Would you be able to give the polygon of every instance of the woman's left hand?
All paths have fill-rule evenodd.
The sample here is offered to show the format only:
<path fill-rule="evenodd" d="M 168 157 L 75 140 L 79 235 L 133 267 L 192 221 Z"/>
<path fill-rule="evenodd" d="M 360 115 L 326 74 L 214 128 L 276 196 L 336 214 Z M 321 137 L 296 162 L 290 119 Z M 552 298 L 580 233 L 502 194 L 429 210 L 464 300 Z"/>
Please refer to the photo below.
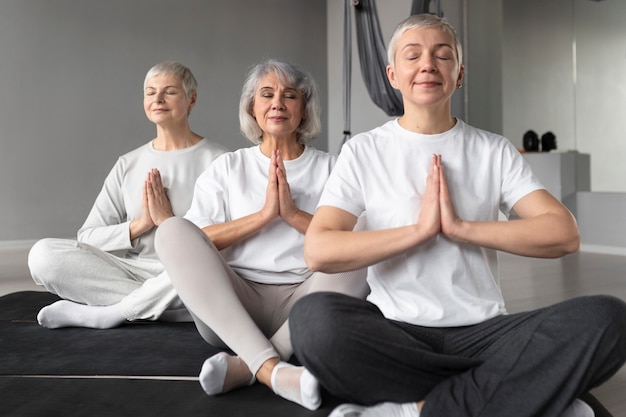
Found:
<path fill-rule="evenodd" d="M 293 201 L 288 181 L 286 176 L 286 172 L 280 151 L 276 150 L 275 162 L 275 167 L 278 186 L 279 202 L 279 215 L 286 221 L 298 211 L 298 209 Z"/>
<path fill-rule="evenodd" d="M 457 214 L 449 192 L 443 166 L 441 162 L 441 158 L 439 158 L 440 176 L 440 202 L 441 230 L 444 235 L 456 241 L 462 241 L 459 232 L 463 225 L 463 221 Z"/>
<path fill-rule="evenodd" d="M 167 219 L 174 216 L 169 198 L 167 194 L 167 190 L 163 185 L 160 173 L 157 169 L 152 169 L 148 175 L 147 193 L 148 201 L 148 206 L 151 218 L 155 225 L 158 226 Z"/>
<path fill-rule="evenodd" d="M 304 234 L 307 229 L 312 217 L 312 215 L 297 208 L 293 200 L 289 184 L 287 179 L 285 166 L 279 150 L 275 151 L 275 166 L 278 185 L 279 203 L 279 215 L 284 221 L 297 230 Z"/>

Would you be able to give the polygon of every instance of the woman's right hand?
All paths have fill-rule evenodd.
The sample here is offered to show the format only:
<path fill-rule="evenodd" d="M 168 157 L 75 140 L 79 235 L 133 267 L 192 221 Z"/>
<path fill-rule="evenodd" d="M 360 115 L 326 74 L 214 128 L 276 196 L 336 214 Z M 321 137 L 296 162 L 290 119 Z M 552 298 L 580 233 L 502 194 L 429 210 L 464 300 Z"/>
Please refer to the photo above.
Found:
<path fill-rule="evenodd" d="M 275 152 L 273 151 L 268 170 L 268 180 L 266 188 L 265 202 L 261 210 L 240 218 L 222 223 L 213 224 L 205 227 L 202 229 L 219 250 L 226 248 L 257 232 L 262 229 L 278 217 L 280 213 L 278 180 L 277 175 L 277 165 Z"/>
<path fill-rule="evenodd" d="M 418 221 L 417 226 L 424 240 L 428 239 L 435 236 L 441 232 L 441 205 L 440 201 L 441 173 L 441 155 L 433 155 L 429 168 L 429 171 L 426 182 L 426 188 L 422 200 L 421 208 Z"/>
<path fill-rule="evenodd" d="M 269 223 L 280 215 L 280 206 L 278 182 L 277 171 L 278 167 L 277 160 L 277 151 L 273 150 L 268 170 L 268 181 L 266 189 L 266 196 L 265 203 L 260 212 L 261 217 L 268 223 Z"/>
<path fill-rule="evenodd" d="M 142 194 L 142 207 L 141 216 L 132 220 L 130 223 L 130 239 L 131 241 L 135 239 L 155 227 L 155 225 L 150 214 L 148 199 L 148 178 L 144 183 Z"/>

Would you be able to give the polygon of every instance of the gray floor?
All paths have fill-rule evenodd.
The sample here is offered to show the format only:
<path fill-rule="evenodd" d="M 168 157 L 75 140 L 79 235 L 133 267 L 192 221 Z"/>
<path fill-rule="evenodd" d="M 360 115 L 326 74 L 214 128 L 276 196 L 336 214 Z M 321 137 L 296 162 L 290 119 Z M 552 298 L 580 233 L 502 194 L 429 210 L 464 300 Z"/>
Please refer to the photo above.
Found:
<path fill-rule="evenodd" d="M 585 253 L 578 254 L 555 260 L 531 259 L 501 253 L 501 272 L 503 292 L 508 304 L 508 311 L 514 312 L 537 308 L 580 295 L 603 294 L 611 294 L 626 301 L 626 257 L 621 256 Z M 1 248 L 0 253 L 0 295 L 23 290 L 41 290 L 30 280 L 26 264 L 27 254 L 24 249 Z M 615 417 L 626 417 L 626 366 L 604 385 L 596 389 L 593 393 Z"/>

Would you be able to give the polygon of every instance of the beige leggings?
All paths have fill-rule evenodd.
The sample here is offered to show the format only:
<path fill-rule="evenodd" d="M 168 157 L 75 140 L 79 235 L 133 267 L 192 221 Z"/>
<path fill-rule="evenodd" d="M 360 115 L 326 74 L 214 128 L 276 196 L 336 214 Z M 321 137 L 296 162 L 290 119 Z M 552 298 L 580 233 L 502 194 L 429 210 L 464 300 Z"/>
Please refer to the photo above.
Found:
<path fill-rule="evenodd" d="M 315 273 L 302 283 L 281 285 L 261 284 L 243 279 L 230 268 L 214 245 L 201 229 L 185 219 L 173 217 L 162 223 L 157 230 L 155 245 L 158 254 L 179 296 L 192 314 L 199 332 L 206 341 L 217 347 L 227 347 L 241 357 L 254 375 L 264 362 L 276 356 L 286 361 L 293 353 L 287 320 L 290 310 L 297 300 L 310 293 L 322 291 L 338 292 L 361 298 L 366 297 L 368 290 L 365 270 L 336 274 Z"/>

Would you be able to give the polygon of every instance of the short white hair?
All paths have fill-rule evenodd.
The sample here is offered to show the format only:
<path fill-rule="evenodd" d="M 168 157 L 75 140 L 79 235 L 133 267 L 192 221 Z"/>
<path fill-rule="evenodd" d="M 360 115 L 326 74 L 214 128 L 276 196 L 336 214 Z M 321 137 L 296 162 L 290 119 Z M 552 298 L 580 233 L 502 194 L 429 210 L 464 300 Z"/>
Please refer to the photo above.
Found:
<path fill-rule="evenodd" d="M 435 28 L 440 29 L 452 35 L 454 42 L 454 50 L 459 65 L 462 65 L 462 47 L 458 37 L 453 27 L 445 18 L 431 14 L 425 13 L 421 14 L 413 15 L 399 23 L 394 32 L 389 42 L 387 50 L 388 58 L 388 63 L 392 68 L 395 67 L 395 55 L 397 51 L 399 38 L 408 30 L 414 29 Z"/>

